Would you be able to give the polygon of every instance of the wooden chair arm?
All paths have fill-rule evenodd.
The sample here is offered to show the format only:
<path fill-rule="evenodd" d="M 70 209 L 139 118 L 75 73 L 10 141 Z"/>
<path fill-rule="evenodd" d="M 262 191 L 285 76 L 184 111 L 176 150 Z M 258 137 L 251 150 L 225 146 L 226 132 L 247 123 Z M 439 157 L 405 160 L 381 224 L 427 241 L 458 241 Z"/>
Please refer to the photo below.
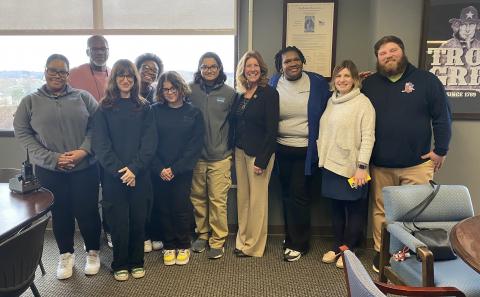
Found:
<path fill-rule="evenodd" d="M 426 247 L 419 247 L 416 251 L 417 257 L 419 257 L 422 263 L 422 285 L 425 287 L 434 287 L 434 258 L 432 252 Z"/>
<path fill-rule="evenodd" d="M 396 285 L 379 282 L 374 280 L 375 285 L 379 288 L 379 290 L 386 294 L 392 294 L 404 296 L 454 296 L 465 297 L 464 293 L 454 287 L 413 287 Z"/>

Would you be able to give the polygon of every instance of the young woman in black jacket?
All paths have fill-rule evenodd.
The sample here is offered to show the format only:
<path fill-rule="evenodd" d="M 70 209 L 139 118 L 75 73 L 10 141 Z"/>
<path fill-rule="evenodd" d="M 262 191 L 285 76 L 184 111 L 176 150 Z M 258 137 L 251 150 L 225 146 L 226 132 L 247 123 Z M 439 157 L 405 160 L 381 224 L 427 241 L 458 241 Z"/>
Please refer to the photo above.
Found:
<path fill-rule="evenodd" d="M 152 215 L 152 221 L 160 221 L 160 230 L 163 236 L 164 248 L 165 249 L 163 259 L 165 265 L 184 265 L 188 263 L 190 258 L 191 237 L 191 227 L 193 223 L 193 210 L 190 198 L 193 170 L 200 156 L 204 141 L 204 124 L 201 111 L 185 101 L 191 92 L 187 84 L 177 72 L 169 71 L 161 75 L 157 87 L 157 103 L 152 106 L 159 142 L 155 156 L 152 162 L 152 178 L 154 189 L 154 201 Z"/>
<path fill-rule="evenodd" d="M 113 243 L 113 257 L 112 268 L 114 272 L 114 278 L 119 281 L 128 280 L 129 270 L 134 278 L 140 278 L 145 275 L 144 262 L 144 252 L 145 222 L 152 199 L 152 189 L 149 171 L 150 163 L 154 155 L 157 143 L 153 114 L 148 101 L 139 96 L 140 82 L 139 75 L 133 63 L 128 60 L 119 60 L 114 64 L 108 84 L 106 95 L 102 100 L 94 118 L 94 125 L 92 146 L 98 160 L 103 168 L 103 204 L 111 231 Z"/>

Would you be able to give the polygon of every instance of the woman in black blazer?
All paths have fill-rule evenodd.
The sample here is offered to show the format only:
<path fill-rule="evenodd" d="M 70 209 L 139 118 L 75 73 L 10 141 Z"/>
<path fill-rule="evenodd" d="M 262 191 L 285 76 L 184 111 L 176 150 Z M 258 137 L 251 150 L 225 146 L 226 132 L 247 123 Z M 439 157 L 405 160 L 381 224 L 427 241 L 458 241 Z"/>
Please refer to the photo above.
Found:
<path fill-rule="evenodd" d="M 267 236 L 268 208 L 268 185 L 273 165 L 279 117 L 279 96 L 276 90 L 267 85 L 267 67 L 261 55 L 255 51 L 248 51 L 239 62 L 236 75 L 238 95 L 234 104 L 232 112 L 233 119 L 235 151 L 235 161 L 237 180 L 237 189 L 238 229 L 235 252 L 240 257 L 251 256 L 260 257 L 264 254 Z"/>

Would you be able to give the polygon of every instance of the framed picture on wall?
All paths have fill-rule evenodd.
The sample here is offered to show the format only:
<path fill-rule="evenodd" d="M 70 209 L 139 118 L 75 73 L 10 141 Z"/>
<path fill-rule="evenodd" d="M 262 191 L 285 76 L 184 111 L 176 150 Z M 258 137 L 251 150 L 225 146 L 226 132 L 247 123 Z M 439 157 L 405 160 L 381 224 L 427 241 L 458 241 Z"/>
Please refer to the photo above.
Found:
<path fill-rule="evenodd" d="M 479 16 L 480 6 L 480 0 L 473 1 L 461 0 L 424 0 L 424 16 L 422 40 L 422 48 L 420 58 L 421 67 L 435 74 L 443 84 L 450 102 L 454 119 L 467 119 L 480 120 L 480 20 Z"/>
<path fill-rule="evenodd" d="M 337 0 L 284 0 L 284 19 L 283 42 L 283 46 L 296 46 L 302 51 L 307 61 L 303 69 L 318 73 L 327 78 L 331 77 L 331 73 L 335 64 L 336 21 L 337 9 Z"/>

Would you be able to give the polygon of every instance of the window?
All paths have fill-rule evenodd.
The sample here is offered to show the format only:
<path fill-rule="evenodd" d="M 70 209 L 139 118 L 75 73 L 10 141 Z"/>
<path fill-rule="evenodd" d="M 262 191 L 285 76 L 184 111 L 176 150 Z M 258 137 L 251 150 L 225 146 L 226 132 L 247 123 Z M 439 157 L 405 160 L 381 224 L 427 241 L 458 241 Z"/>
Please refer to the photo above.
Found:
<path fill-rule="evenodd" d="M 157 54 L 162 60 L 166 70 L 175 70 L 180 72 L 187 81 L 191 81 L 200 56 L 207 51 L 214 51 L 221 57 L 228 78 L 227 83 L 233 85 L 237 0 L 178 0 L 174 1 L 138 0 L 133 2 L 128 0 L 51 0 L 47 1 L 23 0 L 21 1 L 0 1 L 0 42 L 3 46 L 0 58 L 0 131 L 12 130 L 13 115 L 21 98 L 34 91 L 44 83 L 43 72 L 46 59 L 50 54 L 57 53 L 63 54 L 69 59 L 71 68 L 87 62 L 88 58 L 85 53 L 87 37 L 93 34 L 100 34 L 105 36 L 109 42 L 110 56 L 107 64 L 111 67 L 116 60 L 124 57 L 133 61 L 141 53 L 150 52 Z"/>
<path fill-rule="evenodd" d="M 85 53 L 87 36 L 0 36 L 0 44 L 10 45 L 3 48 L 0 62 L 0 130 L 12 130 L 13 115 L 20 100 L 25 96 L 33 92 L 45 83 L 43 73 L 46 59 L 50 54 L 59 53 L 64 55 L 69 59 L 71 68 L 89 61 Z M 224 65 L 224 70 L 227 75 L 227 84 L 233 86 L 234 76 L 234 36 L 230 35 L 163 35 L 159 36 L 153 35 L 142 35 L 138 36 L 116 35 L 106 37 L 109 43 L 110 53 L 107 65 L 111 67 L 116 60 L 126 58 L 134 61 L 136 57 L 143 53 L 150 52 L 154 53 L 162 59 L 165 71 L 172 70 L 179 71 L 187 82 L 193 80 L 193 74 L 196 70 L 199 57 L 207 51 L 214 51 L 220 56 Z"/>

